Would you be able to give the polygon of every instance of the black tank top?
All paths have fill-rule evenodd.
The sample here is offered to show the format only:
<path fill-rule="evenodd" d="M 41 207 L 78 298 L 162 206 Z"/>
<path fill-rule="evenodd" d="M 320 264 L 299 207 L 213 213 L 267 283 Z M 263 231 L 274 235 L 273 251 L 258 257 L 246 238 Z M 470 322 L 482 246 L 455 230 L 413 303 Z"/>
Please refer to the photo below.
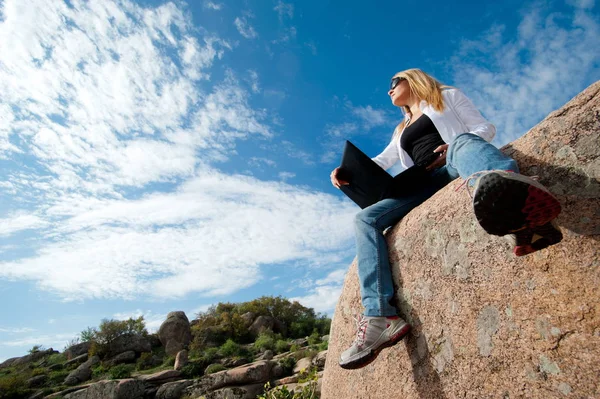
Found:
<path fill-rule="evenodd" d="M 433 162 L 440 155 L 432 151 L 439 146 L 445 144 L 440 135 L 437 129 L 431 120 L 427 115 L 423 114 L 404 130 L 401 136 L 401 147 L 406 151 L 413 161 L 415 165 L 422 166 L 427 166 Z"/>

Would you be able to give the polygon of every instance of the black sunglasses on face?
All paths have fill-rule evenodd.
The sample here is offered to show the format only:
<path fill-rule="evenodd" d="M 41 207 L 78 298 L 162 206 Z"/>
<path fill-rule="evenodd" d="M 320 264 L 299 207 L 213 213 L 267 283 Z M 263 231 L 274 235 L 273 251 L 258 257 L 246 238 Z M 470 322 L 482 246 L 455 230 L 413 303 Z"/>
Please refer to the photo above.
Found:
<path fill-rule="evenodd" d="M 390 90 L 396 89 L 394 88 L 401 82 L 407 79 L 403 77 L 393 77 L 390 84 Z"/>

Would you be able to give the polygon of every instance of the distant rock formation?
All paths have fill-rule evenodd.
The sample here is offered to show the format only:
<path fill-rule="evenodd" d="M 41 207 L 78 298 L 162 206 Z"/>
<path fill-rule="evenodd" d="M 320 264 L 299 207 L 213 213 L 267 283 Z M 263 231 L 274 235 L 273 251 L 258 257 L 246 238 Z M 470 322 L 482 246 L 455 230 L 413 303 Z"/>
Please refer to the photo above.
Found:
<path fill-rule="evenodd" d="M 517 160 L 524 175 L 536 175 L 559 199 L 564 209 L 558 220 L 564 235 L 563 242 L 529 256 L 516 258 L 503 238 L 487 235 L 474 219 L 470 199 L 463 190 L 456 191 L 462 181 L 455 181 L 412 212 L 387 233 L 394 278 L 398 286 L 397 306 L 414 327 L 408 338 L 394 347 L 383 350 L 375 361 L 363 369 L 347 371 L 337 365 L 339 354 L 353 342 L 355 331 L 352 312 L 362 312 L 355 262 L 350 268 L 334 315 L 322 389 L 322 399 L 380 398 L 433 399 L 456 398 L 522 398 L 599 397 L 600 343 L 600 126 L 600 83 L 598 81 L 503 150 Z"/>
<path fill-rule="evenodd" d="M 158 334 L 161 342 L 165 349 L 166 353 L 170 356 L 175 356 L 180 351 L 186 348 L 191 341 L 192 336 L 189 321 L 184 312 L 180 311 L 169 312 L 166 320 L 161 324 Z"/>

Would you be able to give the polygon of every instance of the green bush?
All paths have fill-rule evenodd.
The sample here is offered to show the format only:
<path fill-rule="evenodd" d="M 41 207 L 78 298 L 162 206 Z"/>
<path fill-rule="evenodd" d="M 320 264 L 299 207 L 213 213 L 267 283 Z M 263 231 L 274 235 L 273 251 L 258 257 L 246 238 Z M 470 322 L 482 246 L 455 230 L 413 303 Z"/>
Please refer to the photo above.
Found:
<path fill-rule="evenodd" d="M 170 356 L 166 358 L 163 363 L 164 366 L 174 366 L 176 359 L 174 356 Z"/>
<path fill-rule="evenodd" d="M 61 364 L 67 361 L 67 358 L 65 354 L 61 353 L 57 353 L 50 355 L 47 359 L 48 364 L 51 365 L 57 364 Z"/>
<path fill-rule="evenodd" d="M 99 364 L 92 368 L 92 378 L 95 379 L 99 379 L 103 377 L 109 372 L 109 368 Z"/>
<path fill-rule="evenodd" d="M 299 350 L 300 348 L 301 347 L 297 344 L 292 344 L 289 350 L 292 352 L 295 352 Z"/>
<path fill-rule="evenodd" d="M 31 354 L 45 350 L 45 347 L 42 345 L 35 345 L 27 352 L 30 354 Z"/>
<path fill-rule="evenodd" d="M 70 372 L 67 370 L 56 370 L 58 371 L 53 371 L 49 373 L 48 377 L 48 381 L 50 385 L 61 385 L 69 374 Z"/>
<path fill-rule="evenodd" d="M 284 358 L 279 360 L 279 365 L 282 367 L 284 376 L 292 375 L 293 374 L 293 370 L 296 363 L 296 359 L 292 356 L 288 356 Z"/>
<path fill-rule="evenodd" d="M 301 350 L 296 352 L 292 355 L 295 359 L 297 361 L 303 358 L 309 357 L 311 358 L 315 356 L 318 352 L 315 350 L 310 349 L 308 350 Z"/>
<path fill-rule="evenodd" d="M 270 383 L 267 382 L 264 387 L 266 392 L 262 395 L 258 395 L 257 399 L 318 399 L 317 387 L 317 383 L 315 381 L 311 381 L 310 383 L 303 387 L 300 391 L 293 393 L 288 389 L 286 385 L 271 388 Z"/>
<path fill-rule="evenodd" d="M 218 358 L 218 354 L 219 352 L 218 348 L 207 348 L 206 350 L 202 352 L 201 359 L 203 361 L 208 364 L 212 363 L 214 360 Z"/>
<path fill-rule="evenodd" d="M 272 332 L 264 332 L 260 334 L 259 335 L 255 342 L 255 347 L 259 350 L 271 350 L 275 349 L 275 340 Z"/>
<path fill-rule="evenodd" d="M 35 376 L 47 374 L 47 369 L 45 368 L 34 368 L 31 373 L 31 377 L 35 377 Z"/>
<path fill-rule="evenodd" d="M 194 362 L 188 364 L 181 369 L 181 371 L 183 378 L 187 379 L 191 379 L 199 377 L 203 375 L 205 366 L 203 363 Z"/>
<path fill-rule="evenodd" d="M 142 352 L 140 356 L 136 363 L 136 368 L 139 372 L 140 371 L 152 368 L 153 366 L 152 360 L 154 355 L 150 352 Z"/>
<path fill-rule="evenodd" d="M 220 364 L 210 364 L 206 369 L 205 373 L 206 375 L 214 373 L 225 370 L 227 369 L 222 365 Z"/>
<path fill-rule="evenodd" d="M 28 392 L 25 388 L 26 384 L 26 377 L 19 373 L 13 373 L 8 375 L 0 377 L 0 398 L 12 398 L 23 398 L 27 397 Z"/>
<path fill-rule="evenodd" d="M 219 352 L 222 356 L 227 357 L 240 356 L 242 347 L 237 343 L 230 339 L 229 339 L 220 347 Z"/>
<path fill-rule="evenodd" d="M 290 348 L 290 343 L 284 340 L 278 340 L 275 344 L 275 350 L 277 354 L 287 352 Z"/>
<path fill-rule="evenodd" d="M 317 347 L 316 347 L 319 352 L 323 351 L 328 349 L 328 341 L 324 341 L 319 344 L 318 343 Z"/>
<path fill-rule="evenodd" d="M 131 365 L 125 364 L 121 364 L 113 367 L 109 370 L 109 374 L 111 379 L 123 379 L 128 378 L 130 377 L 133 370 L 133 366 Z"/>
<path fill-rule="evenodd" d="M 316 345 L 322 342 L 319 334 L 316 330 L 308 337 L 308 344 L 311 345 Z"/>

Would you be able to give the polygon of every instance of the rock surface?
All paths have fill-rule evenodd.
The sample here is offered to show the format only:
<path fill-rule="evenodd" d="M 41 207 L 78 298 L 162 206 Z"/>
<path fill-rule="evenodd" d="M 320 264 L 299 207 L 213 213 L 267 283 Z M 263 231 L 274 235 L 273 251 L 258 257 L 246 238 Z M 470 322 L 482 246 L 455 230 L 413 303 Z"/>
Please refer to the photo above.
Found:
<path fill-rule="evenodd" d="M 65 350 L 64 354 L 66 355 L 68 361 L 84 354 L 87 354 L 91 346 L 91 341 L 87 341 L 81 343 L 70 346 L 69 348 Z"/>
<path fill-rule="evenodd" d="M 136 354 L 135 351 L 127 351 L 117 355 L 109 360 L 106 361 L 106 366 L 110 368 L 116 365 L 126 363 L 131 363 L 135 362 L 136 358 Z"/>
<path fill-rule="evenodd" d="M 92 384 L 86 389 L 81 390 L 68 394 L 63 397 L 66 399 L 144 399 L 145 385 L 142 381 L 131 379 L 125 379 L 123 380 L 99 381 L 99 382 Z"/>
<path fill-rule="evenodd" d="M 185 366 L 188 364 L 189 360 L 188 355 L 188 351 L 186 350 L 182 350 L 177 353 L 175 362 L 174 366 L 174 370 L 180 370 Z"/>
<path fill-rule="evenodd" d="M 70 386 L 76 385 L 86 381 L 90 379 L 92 375 L 92 367 L 100 362 L 99 356 L 94 356 L 88 360 L 84 363 L 80 365 L 68 375 L 65 379 L 64 384 Z"/>
<path fill-rule="evenodd" d="M 151 351 L 151 344 L 149 339 L 145 337 L 137 335 L 123 335 L 116 338 L 110 343 L 108 352 L 106 356 L 113 357 L 119 355 L 123 353 L 132 351 L 138 354 Z"/>
<path fill-rule="evenodd" d="M 380 398 L 389 397 L 389 390 L 393 386 L 394 397 L 427 399 L 464 398 L 523 398 L 600 397 L 599 375 L 600 365 L 600 216 L 600 82 L 597 82 L 547 118 L 521 138 L 502 149 L 517 160 L 523 174 L 534 175 L 559 198 L 564 210 L 557 220 L 564 234 L 564 242 L 528 256 L 516 258 L 503 238 L 487 235 L 475 220 L 469 198 L 463 190 L 456 191 L 462 181 L 456 180 L 413 211 L 386 233 L 397 291 L 396 303 L 402 315 L 412 323 L 414 329 L 403 342 L 382 351 L 374 362 L 362 369 L 350 371 L 341 369 L 337 363 L 341 352 L 351 344 L 355 333 L 352 312 L 362 312 L 355 261 L 351 266 L 334 315 L 322 391 L 322 399 Z"/>
<path fill-rule="evenodd" d="M 175 356 L 180 351 L 186 348 L 190 342 L 192 337 L 191 333 L 190 324 L 188 319 L 184 312 L 180 311 L 169 312 L 166 319 L 160 326 L 158 334 L 161 342 L 165 348 L 166 353 L 170 356 Z"/>

